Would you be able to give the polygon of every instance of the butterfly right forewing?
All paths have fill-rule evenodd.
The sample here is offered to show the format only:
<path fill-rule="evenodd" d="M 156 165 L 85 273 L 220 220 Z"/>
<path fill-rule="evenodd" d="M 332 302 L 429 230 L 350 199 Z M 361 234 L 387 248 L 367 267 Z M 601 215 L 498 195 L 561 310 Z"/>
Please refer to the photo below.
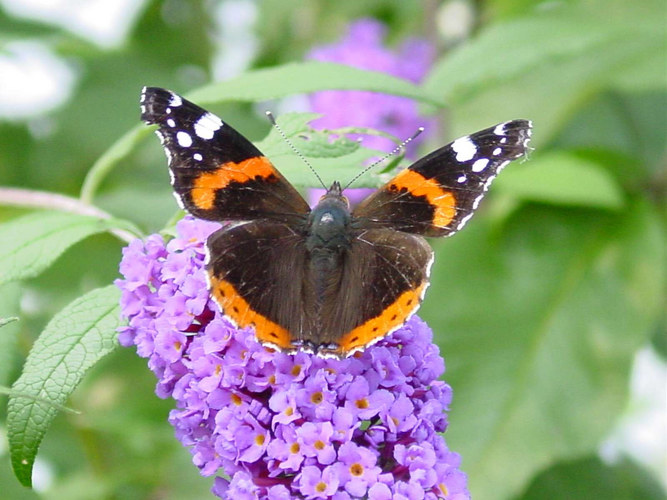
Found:
<path fill-rule="evenodd" d="M 491 183 L 501 169 L 510 162 L 526 154 L 532 126 L 529 120 L 514 120 L 505 122 L 459 139 L 429 154 L 401 172 L 375 193 L 362 202 L 353 212 L 358 224 L 374 227 L 383 227 L 428 236 L 448 236 L 461 229 L 474 213 Z"/>

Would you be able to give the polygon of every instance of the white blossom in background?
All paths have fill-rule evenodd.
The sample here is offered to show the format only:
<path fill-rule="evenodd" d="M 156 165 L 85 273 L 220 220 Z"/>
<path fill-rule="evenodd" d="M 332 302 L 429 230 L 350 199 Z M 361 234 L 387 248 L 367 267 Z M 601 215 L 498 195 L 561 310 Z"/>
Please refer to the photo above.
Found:
<path fill-rule="evenodd" d="M 101 47 L 108 48 L 117 47 L 123 43 L 141 12 L 146 4 L 145 0 L 116 0 L 112 1 L 102 0 L 2 0 L 1 3 L 9 15 L 40 21 L 60 27 L 89 41 Z"/>
<path fill-rule="evenodd" d="M 469 2 L 462 0 L 451 0 L 444 3 L 438 10 L 436 16 L 436 24 L 438 32 L 444 41 L 448 43 L 456 43 L 467 38 L 470 34 L 475 20 L 475 12 L 473 7 Z"/>
<path fill-rule="evenodd" d="M 661 481 L 663 486 L 667 487 L 667 420 L 667 365 L 652 349 L 646 348 L 638 352 L 634 364 L 630 384 L 630 399 L 626 413 L 621 419 L 617 427 L 606 442 L 601 446 L 600 455 L 606 462 L 615 463 L 627 455 L 652 470 Z"/>
<path fill-rule="evenodd" d="M 0 54 L 0 119 L 24 119 L 53 110 L 68 100 L 76 80 L 76 73 L 72 66 L 68 65 L 64 60 L 56 55 L 43 43 L 32 41 L 23 41 L 6 44 Z"/>
<path fill-rule="evenodd" d="M 5 44 L 0 55 L 0 119 L 21 120 L 49 112 L 61 105 L 69 99 L 76 83 L 78 75 L 73 66 L 60 57 L 43 40 L 23 40 Z M 62 28 L 103 48 L 117 48 L 124 42 L 146 3 L 144 0 L 116 0 L 111 2 L 104 0 L 0 0 L 0 6 L 11 16 L 37 21 Z M 42 129 L 39 133 L 49 133 Z"/>
<path fill-rule="evenodd" d="M 214 6 L 212 14 L 216 28 L 213 38 L 215 48 L 211 63 L 211 68 L 214 81 L 227 80 L 240 74 L 249 68 L 256 55 L 259 48 L 259 41 L 254 31 L 259 14 L 257 4 L 250 0 L 232 0 L 221 2 Z"/>

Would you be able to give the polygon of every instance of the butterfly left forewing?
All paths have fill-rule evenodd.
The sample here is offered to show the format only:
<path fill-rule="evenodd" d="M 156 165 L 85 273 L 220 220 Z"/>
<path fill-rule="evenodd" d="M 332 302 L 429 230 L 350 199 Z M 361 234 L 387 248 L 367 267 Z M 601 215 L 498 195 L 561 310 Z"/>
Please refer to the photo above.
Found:
<path fill-rule="evenodd" d="M 251 220 L 260 218 L 294 222 L 309 211 L 309 205 L 267 158 L 247 139 L 218 117 L 171 91 L 155 87 L 144 87 L 141 96 L 141 117 L 144 122 L 159 126 L 156 131 L 163 145 L 168 160 L 174 192 L 181 207 L 199 218 L 210 220 Z"/>
<path fill-rule="evenodd" d="M 448 236 L 461 229 L 474 213 L 489 186 L 500 170 L 510 162 L 525 155 L 530 137 L 532 124 L 525 119 L 505 122 L 459 139 L 429 154 L 401 172 L 358 206 L 353 213 L 357 224 L 372 227 L 384 227 L 429 236 Z"/>

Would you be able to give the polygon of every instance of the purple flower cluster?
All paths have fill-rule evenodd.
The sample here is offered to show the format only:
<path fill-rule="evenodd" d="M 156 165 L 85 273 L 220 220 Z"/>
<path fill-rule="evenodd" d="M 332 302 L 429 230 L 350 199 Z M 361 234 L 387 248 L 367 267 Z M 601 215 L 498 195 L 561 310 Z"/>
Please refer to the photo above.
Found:
<path fill-rule="evenodd" d="M 338 43 L 317 48 L 311 51 L 308 57 L 315 60 L 339 63 L 363 69 L 381 72 L 418 83 L 427 73 L 434 59 L 435 53 L 433 46 L 423 39 L 407 39 L 395 52 L 383 46 L 386 28 L 382 23 L 374 19 L 366 18 L 350 24 L 346 36 Z M 433 131 L 436 123 L 419 116 L 417 103 L 408 98 L 364 91 L 343 91 L 320 91 L 311 97 L 311 109 L 325 115 L 312 123 L 314 127 L 333 128 L 350 126 L 367 127 L 388 132 L 401 139 L 409 138 L 420 126 L 426 126 L 428 131 Z M 374 136 L 364 136 L 364 144 L 368 147 L 390 152 L 395 145 L 386 138 Z"/>
<path fill-rule="evenodd" d="M 205 477 L 224 472 L 230 479 L 216 477 L 213 492 L 221 498 L 246 499 L 407 499 L 468 499 L 465 474 L 459 470 L 460 456 L 449 451 L 441 434 L 447 428 L 446 410 L 451 400 L 451 388 L 437 378 L 444 372 L 444 362 L 432 340 L 431 330 L 415 316 L 404 327 L 363 352 L 345 360 L 323 359 L 304 353 L 289 355 L 259 345 L 251 331 L 235 328 L 219 313 L 206 288 L 204 264 L 204 241 L 219 225 L 186 217 L 177 226 L 177 236 L 167 243 L 158 235 L 133 242 L 124 249 L 120 270 L 124 277 L 116 283 L 122 291 L 121 306 L 129 325 L 121 329 L 119 340 L 125 346 L 135 345 L 158 379 L 156 392 L 161 398 L 172 397 L 177 403 L 169 418 L 179 440 L 192 451 L 194 463 Z"/>

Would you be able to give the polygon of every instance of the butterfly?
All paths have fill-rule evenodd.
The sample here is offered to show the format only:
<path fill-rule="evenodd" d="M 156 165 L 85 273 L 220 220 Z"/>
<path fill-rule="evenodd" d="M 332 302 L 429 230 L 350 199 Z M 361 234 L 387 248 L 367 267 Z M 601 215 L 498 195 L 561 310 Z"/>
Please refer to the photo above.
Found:
<path fill-rule="evenodd" d="M 226 317 L 239 327 L 253 327 L 260 343 L 288 352 L 304 350 L 325 357 L 346 357 L 369 346 L 401 327 L 420 305 L 429 282 L 433 253 L 425 238 L 450 236 L 462 228 L 473 215 L 495 176 L 506 164 L 526 154 L 532 126 L 530 120 L 511 120 L 461 138 L 419 159 L 352 209 L 339 182 L 334 182 L 313 208 L 252 143 L 217 116 L 165 88 L 145 87 L 141 95 L 141 120 L 154 126 L 166 153 L 174 192 L 180 207 L 200 219 L 231 222 L 208 237 L 206 268 L 210 292 Z"/>

